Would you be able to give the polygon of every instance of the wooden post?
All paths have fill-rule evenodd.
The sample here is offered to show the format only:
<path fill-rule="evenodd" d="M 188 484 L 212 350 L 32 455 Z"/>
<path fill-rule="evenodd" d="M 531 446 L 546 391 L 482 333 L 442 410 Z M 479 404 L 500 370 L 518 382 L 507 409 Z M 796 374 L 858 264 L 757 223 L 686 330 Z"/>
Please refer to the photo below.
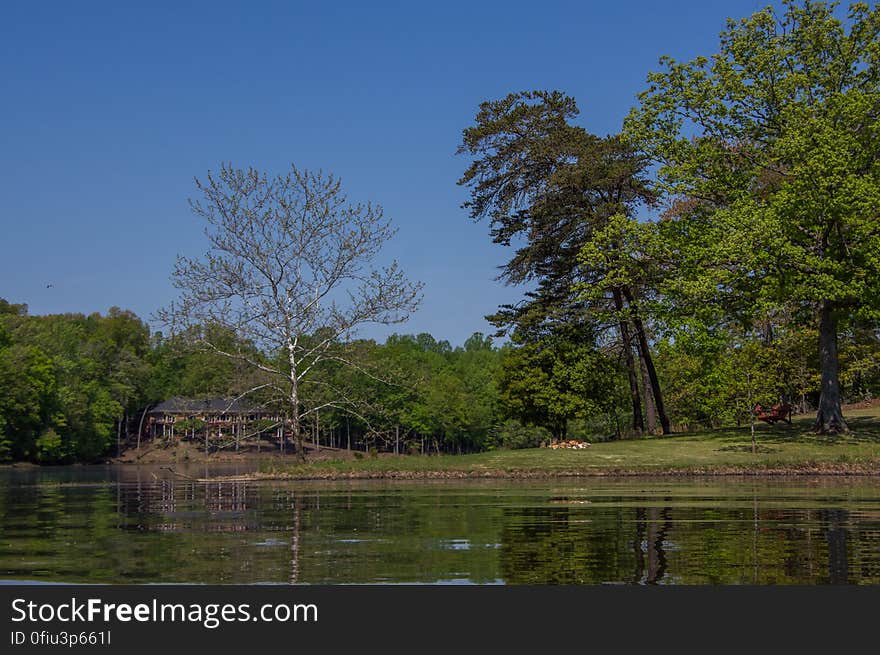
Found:
<path fill-rule="evenodd" d="M 750 418 L 750 427 L 752 447 L 752 453 L 756 455 L 755 419 L 754 407 L 752 403 L 751 388 L 751 373 L 747 371 L 747 393 Z"/>

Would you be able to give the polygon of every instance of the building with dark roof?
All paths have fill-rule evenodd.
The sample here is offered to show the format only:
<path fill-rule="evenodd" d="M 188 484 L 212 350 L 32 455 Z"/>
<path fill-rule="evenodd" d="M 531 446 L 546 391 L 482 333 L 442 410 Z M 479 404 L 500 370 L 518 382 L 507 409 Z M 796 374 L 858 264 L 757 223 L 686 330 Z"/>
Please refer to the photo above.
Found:
<path fill-rule="evenodd" d="M 211 438 L 223 448 L 223 438 L 232 438 L 237 447 L 242 435 L 252 436 L 267 430 L 266 423 L 275 423 L 274 429 L 281 424 L 281 418 L 277 411 L 271 411 L 246 399 L 217 397 L 200 399 L 192 398 L 173 397 L 158 404 L 147 412 L 146 432 L 148 436 L 154 438 L 161 437 L 166 439 L 175 437 L 192 438 L 205 438 L 206 447 Z"/>
<path fill-rule="evenodd" d="M 218 397 L 212 398 L 198 399 L 174 397 L 160 403 L 148 412 L 148 416 L 163 415 L 209 415 L 213 416 L 226 414 L 233 415 L 239 415 L 257 412 L 259 407 L 242 398 L 235 398 L 231 399 Z"/>

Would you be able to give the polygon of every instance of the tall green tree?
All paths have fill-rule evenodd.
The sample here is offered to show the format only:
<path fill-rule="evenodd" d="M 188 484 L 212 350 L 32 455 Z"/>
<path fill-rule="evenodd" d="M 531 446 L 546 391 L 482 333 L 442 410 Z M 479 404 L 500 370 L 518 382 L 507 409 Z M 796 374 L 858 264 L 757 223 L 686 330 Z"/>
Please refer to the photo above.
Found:
<path fill-rule="evenodd" d="M 637 352 L 646 370 L 645 403 L 656 407 L 664 433 L 670 430 L 650 349 L 649 337 L 639 305 L 639 288 L 633 284 L 621 285 L 608 281 L 604 268 L 587 268 L 578 257 L 583 247 L 616 215 L 633 215 L 641 206 L 654 204 L 654 195 L 644 180 L 645 159 L 617 136 L 598 137 L 569 122 L 579 113 L 574 99 L 556 90 L 511 94 L 500 100 L 482 103 L 474 125 L 464 130 L 459 152 L 474 158 L 458 183 L 471 189 L 470 199 L 464 204 L 474 220 L 489 219 L 494 243 L 517 247 L 509 262 L 502 268 L 501 279 L 510 284 L 532 283 L 535 287 L 518 306 L 504 306 L 489 320 L 503 328 L 514 328 L 541 311 L 546 315 L 567 312 L 574 322 L 595 322 L 595 309 L 615 318 L 610 323 L 617 329 L 628 374 L 634 428 L 638 433 L 644 429 L 639 388 L 641 369 L 632 352 Z M 599 290 L 586 304 L 579 290 L 586 286 Z"/>
<path fill-rule="evenodd" d="M 875 321 L 880 315 L 880 179 L 880 9 L 861 3 L 851 5 L 844 21 L 836 15 L 837 3 L 785 0 L 781 15 L 770 7 L 741 20 L 729 20 L 717 54 L 682 63 L 663 57 L 664 71 L 649 74 L 649 86 L 625 123 L 626 134 L 658 164 L 658 187 L 676 208 L 667 230 L 677 235 L 682 275 L 678 288 L 694 303 L 712 303 L 758 315 L 785 303 L 810 312 L 818 329 L 822 389 L 814 428 L 822 433 L 848 430 L 841 411 L 838 344 L 840 326 L 857 317 Z"/>

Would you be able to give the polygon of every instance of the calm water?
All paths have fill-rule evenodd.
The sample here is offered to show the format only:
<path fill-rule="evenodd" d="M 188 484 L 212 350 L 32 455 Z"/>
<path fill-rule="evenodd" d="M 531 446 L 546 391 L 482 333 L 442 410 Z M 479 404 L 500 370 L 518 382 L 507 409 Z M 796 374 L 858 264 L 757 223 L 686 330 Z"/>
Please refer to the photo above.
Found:
<path fill-rule="evenodd" d="M 564 481 L 281 483 L 199 483 L 172 478 L 167 471 L 142 467 L 68 468 L 0 471 L 0 580 L 117 583 L 181 582 L 232 583 L 724 584 L 880 584 L 880 479 L 585 479 Z"/>

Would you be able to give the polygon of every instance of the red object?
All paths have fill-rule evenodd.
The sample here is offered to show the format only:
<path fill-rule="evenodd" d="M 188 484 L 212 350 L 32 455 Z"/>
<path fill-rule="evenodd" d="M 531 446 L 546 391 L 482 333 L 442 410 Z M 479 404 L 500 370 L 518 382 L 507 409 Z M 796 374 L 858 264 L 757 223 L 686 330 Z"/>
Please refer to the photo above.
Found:
<path fill-rule="evenodd" d="M 755 417 L 768 423 L 773 424 L 778 421 L 785 421 L 791 425 L 792 407 L 790 404 L 775 405 L 769 410 L 764 409 L 760 404 L 756 405 L 754 409 Z"/>

